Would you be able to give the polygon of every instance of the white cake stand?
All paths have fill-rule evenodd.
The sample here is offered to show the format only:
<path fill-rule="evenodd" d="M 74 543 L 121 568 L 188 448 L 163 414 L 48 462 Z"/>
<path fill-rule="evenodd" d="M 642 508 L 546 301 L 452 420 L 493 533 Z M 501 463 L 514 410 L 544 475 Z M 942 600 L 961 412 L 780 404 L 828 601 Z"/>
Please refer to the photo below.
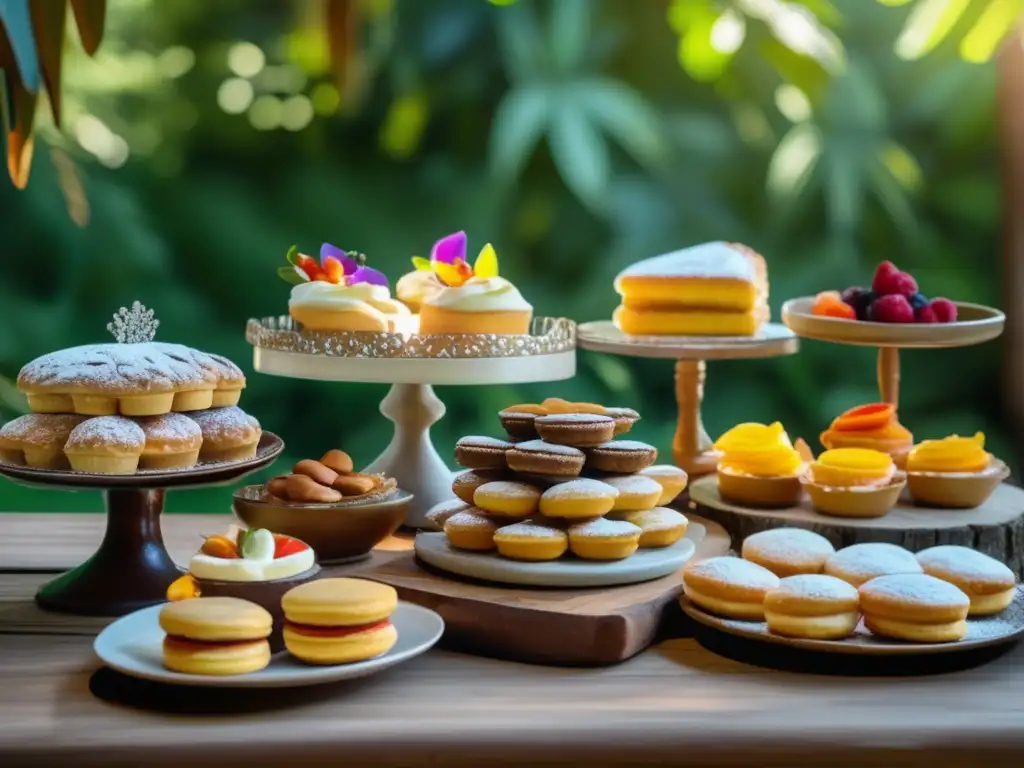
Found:
<path fill-rule="evenodd" d="M 718 458 L 712 447 L 713 443 L 703 426 L 701 416 L 706 360 L 769 358 L 797 353 L 799 344 L 797 335 L 783 325 L 772 323 L 763 325 L 757 335 L 736 337 L 628 336 L 618 329 L 612 321 L 598 321 L 581 324 L 578 329 L 578 344 L 582 349 L 633 357 L 675 359 L 675 390 L 678 407 L 678 420 L 673 446 L 673 457 L 677 465 L 694 477 L 715 472 Z"/>
<path fill-rule="evenodd" d="M 437 503 L 455 497 L 451 490 L 452 472 L 432 443 L 429 428 L 443 417 L 447 408 L 432 389 L 436 385 L 485 385 L 545 382 L 571 379 L 576 373 L 575 324 L 565 319 L 537 318 L 533 326 L 543 332 L 520 344 L 507 337 L 499 343 L 492 337 L 481 335 L 479 343 L 451 343 L 452 337 L 437 337 L 437 342 L 424 342 L 432 337 L 412 337 L 408 340 L 394 334 L 333 334 L 329 337 L 303 334 L 291 327 L 289 318 L 269 318 L 248 323 L 247 337 L 254 346 L 254 369 L 260 373 L 295 378 L 341 382 L 390 383 L 392 387 L 380 405 L 380 412 L 394 424 L 394 436 L 385 451 L 363 471 L 395 478 L 399 487 L 415 496 L 408 509 L 405 525 L 418 528 L 428 525 L 424 514 Z M 336 340 L 342 336 L 381 337 L 373 346 L 339 345 Z M 558 336 L 551 343 L 537 342 L 545 335 Z M 287 334 L 297 337 L 288 342 Z"/>

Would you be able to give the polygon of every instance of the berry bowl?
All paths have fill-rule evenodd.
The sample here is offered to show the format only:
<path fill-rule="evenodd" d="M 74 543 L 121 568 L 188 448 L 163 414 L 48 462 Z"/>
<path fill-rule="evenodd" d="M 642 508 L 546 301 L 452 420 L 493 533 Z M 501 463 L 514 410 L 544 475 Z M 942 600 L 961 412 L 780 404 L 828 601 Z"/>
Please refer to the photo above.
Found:
<path fill-rule="evenodd" d="M 968 509 L 981 506 L 995 490 L 1011 474 L 1008 466 L 1000 460 L 993 458 L 989 466 L 980 472 L 964 473 L 944 473 L 907 471 L 907 486 L 911 497 L 918 506 L 952 509 Z"/>
<path fill-rule="evenodd" d="M 883 518 L 896 504 L 907 482 L 906 473 L 897 470 L 886 485 L 870 487 L 836 487 L 816 483 L 809 472 L 801 477 L 801 482 L 810 499 L 812 505 L 817 512 L 828 516 L 850 518 Z"/>

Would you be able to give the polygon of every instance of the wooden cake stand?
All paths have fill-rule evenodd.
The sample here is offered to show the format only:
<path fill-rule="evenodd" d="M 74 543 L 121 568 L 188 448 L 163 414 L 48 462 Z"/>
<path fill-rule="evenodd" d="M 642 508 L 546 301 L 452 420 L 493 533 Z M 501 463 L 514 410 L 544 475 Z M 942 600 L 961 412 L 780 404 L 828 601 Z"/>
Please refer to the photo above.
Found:
<path fill-rule="evenodd" d="M 1005 315 L 997 309 L 970 303 L 957 303 L 957 322 L 941 324 L 893 324 L 857 321 L 812 315 L 813 296 L 788 300 L 782 307 L 782 322 L 800 337 L 848 345 L 878 347 L 878 381 L 882 401 L 898 406 L 900 379 L 899 349 L 951 348 L 975 345 L 995 339 L 1002 334 L 1005 323 Z"/>
<path fill-rule="evenodd" d="M 629 336 L 618 330 L 612 321 L 598 321 L 581 324 L 578 329 L 578 344 L 583 349 L 631 357 L 675 359 L 675 389 L 678 406 L 678 422 L 673 444 L 673 456 L 676 464 L 693 477 L 715 472 L 718 456 L 712 449 L 713 443 L 702 424 L 701 409 L 705 377 L 705 360 L 768 358 L 792 354 L 798 351 L 798 340 L 795 334 L 784 326 L 773 323 L 765 324 L 757 335 L 748 337 Z"/>
<path fill-rule="evenodd" d="M 99 549 L 86 562 L 42 586 L 36 594 L 37 605 L 48 610 L 89 616 L 119 616 L 165 601 L 167 587 L 184 572 L 170 557 L 164 545 L 160 523 L 165 490 L 201 487 L 227 484 L 271 464 L 283 452 L 284 442 L 273 433 L 263 432 L 255 457 L 236 462 L 199 465 L 185 470 L 141 471 L 133 475 L 105 475 L 33 468 L 0 462 L 0 474 L 22 484 L 73 491 L 98 490 L 103 492 L 107 514 L 107 528 Z"/>

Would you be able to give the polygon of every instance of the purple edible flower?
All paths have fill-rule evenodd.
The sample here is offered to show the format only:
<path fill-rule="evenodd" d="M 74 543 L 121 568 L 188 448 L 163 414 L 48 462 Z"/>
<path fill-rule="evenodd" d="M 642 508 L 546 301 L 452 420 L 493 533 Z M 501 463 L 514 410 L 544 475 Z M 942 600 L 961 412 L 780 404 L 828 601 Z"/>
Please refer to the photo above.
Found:
<path fill-rule="evenodd" d="M 389 282 L 386 276 L 380 271 L 367 267 L 359 267 L 348 277 L 348 284 L 365 283 L 389 287 Z"/>
<path fill-rule="evenodd" d="M 459 231 L 443 238 L 437 241 L 434 245 L 431 252 L 431 260 L 439 262 L 451 264 L 460 259 L 465 262 L 467 242 L 467 237 L 465 231 Z"/>
<path fill-rule="evenodd" d="M 358 263 L 343 250 L 329 243 L 323 243 L 320 252 L 321 265 L 323 266 L 326 258 L 332 257 L 336 259 L 342 264 L 343 270 L 343 274 L 347 276 L 355 273 L 358 268 Z"/>

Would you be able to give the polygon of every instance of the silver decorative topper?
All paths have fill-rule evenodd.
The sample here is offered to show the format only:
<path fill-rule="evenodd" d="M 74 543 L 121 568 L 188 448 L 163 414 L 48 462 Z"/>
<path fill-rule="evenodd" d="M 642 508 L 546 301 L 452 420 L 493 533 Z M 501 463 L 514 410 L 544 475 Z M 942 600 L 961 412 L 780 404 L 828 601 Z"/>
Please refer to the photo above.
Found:
<path fill-rule="evenodd" d="M 130 309 L 123 307 L 113 316 L 113 321 L 107 324 L 107 329 L 119 343 L 144 343 L 152 341 L 159 326 L 159 320 L 155 319 L 153 310 L 147 308 L 138 301 L 134 301 Z"/>

